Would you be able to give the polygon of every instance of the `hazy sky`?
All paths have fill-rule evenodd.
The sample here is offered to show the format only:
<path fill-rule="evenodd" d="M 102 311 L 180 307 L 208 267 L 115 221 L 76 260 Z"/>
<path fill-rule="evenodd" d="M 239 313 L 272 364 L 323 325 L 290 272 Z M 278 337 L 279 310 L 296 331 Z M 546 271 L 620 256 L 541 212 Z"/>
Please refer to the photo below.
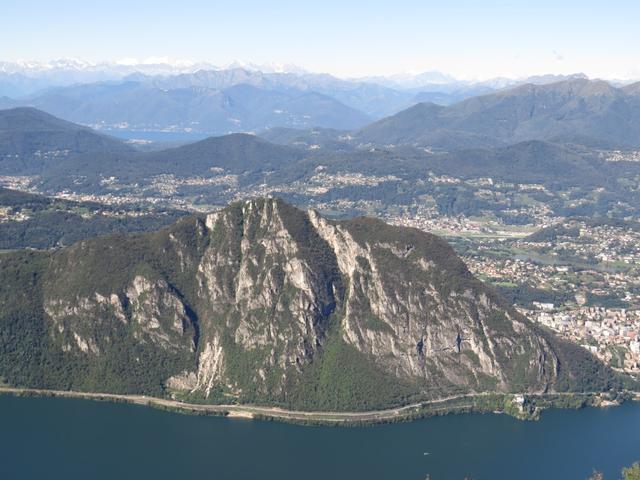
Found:
<path fill-rule="evenodd" d="M 237 60 L 259 63 L 291 63 L 313 70 L 348 76 L 439 70 L 467 78 L 581 72 L 604 78 L 640 78 L 640 1 L 634 0 L 438 1 L 415 0 L 367 1 L 330 0 L 304 1 L 267 0 L 263 1 L 229 0 L 224 2 L 191 0 L 164 2 L 160 0 L 62 1 L 0 0 L 0 60 L 47 60 L 52 58 L 73 57 L 95 61 L 156 57 L 205 61 L 221 65 Z"/>

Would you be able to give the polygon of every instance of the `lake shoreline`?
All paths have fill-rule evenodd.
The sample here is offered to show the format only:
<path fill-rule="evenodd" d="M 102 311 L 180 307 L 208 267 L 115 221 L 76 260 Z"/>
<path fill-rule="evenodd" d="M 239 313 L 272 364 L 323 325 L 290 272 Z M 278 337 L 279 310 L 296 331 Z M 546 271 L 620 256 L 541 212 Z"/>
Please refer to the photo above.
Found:
<path fill-rule="evenodd" d="M 254 405 L 225 405 L 188 403 L 175 400 L 149 396 L 23 388 L 1 386 L 0 395 L 71 398 L 138 405 L 188 415 L 217 416 L 250 420 L 275 421 L 306 425 L 362 426 L 413 421 L 429 417 L 452 414 L 475 413 L 495 413 L 506 414 L 521 420 L 538 420 L 542 411 L 550 408 L 575 409 L 591 406 L 605 408 L 619 405 L 626 401 L 640 401 L 640 392 L 592 393 L 580 393 L 572 392 L 524 394 L 489 393 L 467 394 L 435 400 L 429 400 L 413 404 L 382 410 L 355 412 L 330 412 L 296 411 L 273 407 Z"/>

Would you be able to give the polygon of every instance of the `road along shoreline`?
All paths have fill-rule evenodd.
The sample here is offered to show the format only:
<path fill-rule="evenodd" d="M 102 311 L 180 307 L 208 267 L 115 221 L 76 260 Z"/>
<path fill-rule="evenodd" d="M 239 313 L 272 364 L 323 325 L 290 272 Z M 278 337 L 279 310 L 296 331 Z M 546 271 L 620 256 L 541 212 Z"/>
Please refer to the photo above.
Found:
<path fill-rule="evenodd" d="M 187 403 L 176 400 L 149 396 L 23 388 L 1 386 L 0 394 L 10 394 L 18 396 L 34 396 L 84 399 L 146 406 L 186 414 L 220 416 L 226 416 L 232 418 L 272 420 L 306 424 L 329 425 L 361 425 L 405 421 L 432 416 L 453 413 L 487 412 L 504 413 L 523 419 L 538 419 L 542 409 L 555 407 L 564 408 L 580 408 L 586 406 L 615 406 L 626 400 L 640 401 L 640 392 L 624 392 L 612 398 L 611 394 L 562 392 L 529 394 L 481 393 L 464 394 L 416 403 L 383 410 L 346 412 L 297 411 L 267 406 L 230 404 L 224 405 Z"/>

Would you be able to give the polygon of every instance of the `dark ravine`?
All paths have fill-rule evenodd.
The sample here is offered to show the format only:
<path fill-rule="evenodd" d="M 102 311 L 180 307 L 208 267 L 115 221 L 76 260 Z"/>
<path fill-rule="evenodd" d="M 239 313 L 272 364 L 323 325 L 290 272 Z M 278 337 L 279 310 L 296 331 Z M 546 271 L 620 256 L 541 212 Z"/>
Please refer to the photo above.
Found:
<path fill-rule="evenodd" d="M 367 217 L 338 222 L 325 219 L 313 211 L 304 212 L 273 198 L 238 203 L 203 217 L 186 217 L 165 230 L 147 234 L 100 237 L 49 253 L 26 251 L 0 255 L 0 378 L 13 387 L 157 396 L 188 402 L 215 404 L 252 404 L 313 411 L 372 411 L 460 395 L 503 393 L 599 392 L 622 389 L 621 379 L 582 348 L 562 341 L 526 320 L 494 292 L 472 276 L 450 247 L 438 237 L 413 229 L 393 227 Z"/>

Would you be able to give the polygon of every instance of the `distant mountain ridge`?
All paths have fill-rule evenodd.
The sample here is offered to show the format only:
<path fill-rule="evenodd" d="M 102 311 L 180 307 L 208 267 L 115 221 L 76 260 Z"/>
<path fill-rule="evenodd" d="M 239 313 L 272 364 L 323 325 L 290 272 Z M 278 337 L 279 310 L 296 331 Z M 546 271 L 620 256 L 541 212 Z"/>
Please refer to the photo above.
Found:
<path fill-rule="evenodd" d="M 395 115 L 381 120 L 360 130 L 356 135 L 357 140 L 378 144 L 407 144 L 438 147 L 446 149 L 458 149 L 462 146 L 469 147 L 493 147 L 531 140 L 540 140 L 575 143 L 595 146 L 640 147 L 640 90 L 636 84 L 621 88 L 614 87 L 607 82 L 575 79 L 543 85 L 526 84 L 512 89 L 468 99 L 447 107 L 426 103 L 419 104 Z"/>
<path fill-rule="evenodd" d="M 0 168 L 5 174 L 11 171 L 25 173 L 43 168 L 45 164 L 58 161 L 70 155 L 75 155 L 95 153 L 132 153 L 134 149 L 119 140 L 96 132 L 86 127 L 62 120 L 46 113 L 32 108 L 15 108 L 6 110 L 0 110 Z"/>
<path fill-rule="evenodd" d="M 269 128 L 326 128 L 352 130 L 361 128 L 372 121 L 395 114 L 420 102 L 431 102 L 441 105 L 451 105 L 468 98 L 518 86 L 526 82 L 541 85 L 560 80 L 585 79 L 584 75 L 541 75 L 524 80 L 503 78 L 483 81 L 462 81 L 448 75 L 435 72 L 354 79 L 343 79 L 327 74 L 310 73 L 298 67 L 275 65 L 259 66 L 237 62 L 221 68 L 205 63 L 170 62 L 166 59 L 151 59 L 147 62 L 94 63 L 71 59 L 49 62 L 0 63 L 0 107 L 33 106 L 65 119 L 106 130 L 197 133 L 209 135 L 262 131 Z"/>
<path fill-rule="evenodd" d="M 264 184 L 284 186 L 291 181 L 313 176 L 317 168 L 329 167 L 335 173 L 347 171 L 368 175 L 389 175 L 413 182 L 431 172 L 465 178 L 489 176 L 502 181 L 571 185 L 586 187 L 611 185 L 609 179 L 636 175 L 638 163 L 609 162 L 592 148 L 534 140 L 523 141 L 511 145 L 498 142 L 491 136 L 456 132 L 438 132 L 439 138 L 454 142 L 448 152 L 431 151 L 401 144 L 391 148 L 369 147 L 357 133 L 328 129 L 272 129 L 262 133 L 269 141 L 255 135 L 241 133 L 209 138 L 193 143 L 167 149 L 142 152 L 114 139 L 32 109 L 19 108 L 0 112 L 0 139 L 5 139 L 0 145 L 0 175 L 36 175 L 39 187 L 51 192 L 69 189 L 90 193 L 109 190 L 104 179 L 117 178 L 119 182 L 131 185 L 150 185 L 156 175 L 173 175 L 179 178 L 232 175 L 218 180 L 223 184 L 206 187 L 224 197 L 224 185 L 232 189 Z M 404 135 L 425 130 L 419 115 L 405 131 Z M 440 112 L 445 108 L 427 104 L 411 110 Z"/>
<path fill-rule="evenodd" d="M 205 82 L 172 80 L 173 86 L 164 85 L 165 81 L 142 79 L 113 83 L 101 83 L 55 88 L 36 96 L 20 100 L 4 100 L 12 106 L 18 104 L 33 106 L 70 121 L 105 129 L 123 129 L 161 131 L 193 131 L 219 135 L 233 132 L 254 131 L 276 126 L 304 128 L 316 126 L 349 129 L 363 126 L 372 120 L 368 115 L 320 92 L 293 88 L 272 88 L 267 85 L 252 85 L 244 81 L 242 72 L 228 73 L 232 79 L 222 78 Z"/>
<path fill-rule="evenodd" d="M 274 144 L 254 135 L 240 133 L 206 139 L 174 148 L 148 152 L 137 151 L 120 140 L 95 132 L 89 128 L 59 119 L 36 109 L 22 107 L 0 111 L 0 175 L 45 175 L 55 173 L 63 176 L 78 175 L 85 176 L 140 175 L 146 177 L 161 174 L 208 175 L 214 167 L 237 175 L 247 172 L 254 174 L 276 170 L 301 159 L 306 154 L 299 149 Z"/>
<path fill-rule="evenodd" d="M 270 143 L 254 135 L 242 134 L 233 134 L 220 137 L 213 137 L 194 143 L 166 150 L 140 155 L 140 161 L 149 164 L 168 165 L 173 161 L 178 171 L 196 174 L 204 174 L 212 168 L 221 168 L 226 171 L 235 173 L 252 172 L 266 172 L 275 170 L 291 164 L 303 157 L 303 153 L 291 148 Z"/>
<path fill-rule="evenodd" d="M 144 76 L 175 75 L 196 72 L 200 70 L 218 70 L 222 68 L 207 62 L 200 62 L 172 60 L 165 58 L 150 58 L 143 60 L 127 59 L 111 62 L 93 62 L 80 59 L 68 58 L 61 58 L 48 61 L 0 61 L 0 94 L 17 97 L 23 97 L 50 88 L 99 82 L 111 82 L 124 80 L 130 77 Z M 242 68 L 251 69 L 269 68 L 269 66 L 256 66 L 248 64 L 242 64 Z M 235 63 L 228 68 L 237 68 L 240 63 Z"/>

